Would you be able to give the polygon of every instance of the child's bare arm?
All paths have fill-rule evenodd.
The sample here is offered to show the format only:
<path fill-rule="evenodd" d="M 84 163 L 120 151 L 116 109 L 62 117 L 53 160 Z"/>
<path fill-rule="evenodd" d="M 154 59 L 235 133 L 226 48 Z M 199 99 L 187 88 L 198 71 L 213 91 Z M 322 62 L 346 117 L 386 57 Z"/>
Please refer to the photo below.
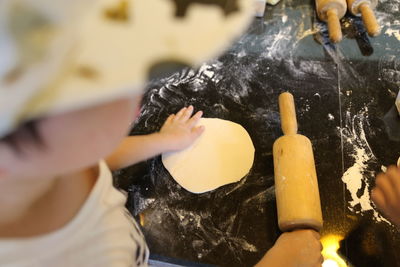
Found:
<path fill-rule="evenodd" d="M 376 182 L 376 187 L 372 190 L 371 197 L 373 201 L 381 212 L 391 221 L 398 227 L 400 227 L 400 168 L 394 166 L 390 166 L 385 173 L 381 173 L 377 175 Z"/>
<path fill-rule="evenodd" d="M 170 115 L 167 119 L 159 132 L 147 135 L 135 136 L 126 137 L 117 148 L 106 160 L 111 170 L 117 170 L 150 158 L 165 152 L 181 150 L 189 146 L 200 136 L 203 131 L 203 127 L 196 127 L 196 124 L 202 115 L 202 112 L 197 112 L 192 118 L 193 108 L 194 107 L 190 106 L 182 109 L 176 114 Z"/>

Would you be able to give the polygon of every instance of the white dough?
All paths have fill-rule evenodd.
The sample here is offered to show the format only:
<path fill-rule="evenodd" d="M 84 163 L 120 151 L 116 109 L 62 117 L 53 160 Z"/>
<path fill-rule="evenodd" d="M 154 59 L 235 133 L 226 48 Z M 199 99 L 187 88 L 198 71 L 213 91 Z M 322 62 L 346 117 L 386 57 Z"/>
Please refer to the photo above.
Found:
<path fill-rule="evenodd" d="M 172 176 L 182 187 L 191 192 L 196 193 L 202 193 L 213 190 L 221 186 L 238 181 L 246 175 L 253 165 L 255 149 L 250 137 L 245 129 L 240 124 L 225 120 L 210 118 L 203 118 L 199 121 L 198 126 L 205 125 L 205 130 L 198 140 L 190 147 L 180 152 L 166 153 L 162 155 L 162 162 Z"/>

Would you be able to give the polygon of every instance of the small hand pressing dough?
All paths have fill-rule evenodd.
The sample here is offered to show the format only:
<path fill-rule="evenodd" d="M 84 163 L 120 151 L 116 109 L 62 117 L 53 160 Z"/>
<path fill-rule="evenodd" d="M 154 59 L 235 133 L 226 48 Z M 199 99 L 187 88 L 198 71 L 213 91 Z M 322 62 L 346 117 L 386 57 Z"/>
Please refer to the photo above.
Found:
<path fill-rule="evenodd" d="M 162 154 L 162 162 L 171 175 L 182 187 L 191 192 L 196 193 L 202 193 L 213 190 L 224 185 L 238 181 L 248 173 L 253 164 L 255 150 L 251 138 L 245 129 L 239 124 L 226 120 L 210 118 L 201 118 L 197 126 L 203 125 L 205 129 L 202 135 L 197 139 L 193 145 L 182 151 Z"/>

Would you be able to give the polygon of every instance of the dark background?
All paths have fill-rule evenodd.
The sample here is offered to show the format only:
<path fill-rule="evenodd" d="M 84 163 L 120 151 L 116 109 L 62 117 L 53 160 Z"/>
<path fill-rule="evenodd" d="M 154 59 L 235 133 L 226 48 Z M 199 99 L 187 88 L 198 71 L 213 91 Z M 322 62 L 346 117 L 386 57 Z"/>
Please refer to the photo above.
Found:
<path fill-rule="evenodd" d="M 376 15 L 382 26 L 382 34 L 375 38 L 368 38 L 360 18 L 347 15 L 342 21 L 344 39 L 339 45 L 331 45 L 328 40 L 326 26 L 316 20 L 313 1 L 283 1 L 274 7 L 268 7 L 264 19 L 255 19 L 245 34 L 221 57 L 208 62 L 197 69 L 185 69 L 167 78 L 153 81 L 149 86 L 143 101 L 142 114 L 135 123 L 132 134 L 147 134 L 158 130 L 167 116 L 190 104 L 197 110 L 204 110 L 204 116 L 226 119 L 239 123 L 249 132 L 256 149 L 254 166 L 248 175 L 238 183 L 225 186 L 208 193 L 197 195 L 187 192 L 178 185 L 164 168 L 159 157 L 123 170 L 116 174 L 116 185 L 129 192 L 128 208 L 140 221 L 153 257 L 161 256 L 222 266 L 253 266 L 273 244 L 280 234 L 277 224 L 274 190 L 272 148 L 273 143 L 281 134 L 277 100 L 280 92 L 289 91 L 295 95 L 300 133 L 310 138 L 313 144 L 324 219 L 323 236 L 336 235 L 341 237 L 339 253 L 350 265 L 358 267 L 381 266 L 400 267 L 400 233 L 373 209 L 367 210 L 359 205 L 350 205 L 352 197 L 341 177 L 351 168 L 360 169 L 363 177 L 357 196 L 368 195 L 374 184 L 375 174 L 384 166 L 395 163 L 399 156 L 400 120 L 394 107 L 395 98 L 400 86 L 400 41 L 386 30 L 400 30 L 399 0 L 379 2 Z M 361 161 L 357 161 L 357 150 L 366 155 Z"/>

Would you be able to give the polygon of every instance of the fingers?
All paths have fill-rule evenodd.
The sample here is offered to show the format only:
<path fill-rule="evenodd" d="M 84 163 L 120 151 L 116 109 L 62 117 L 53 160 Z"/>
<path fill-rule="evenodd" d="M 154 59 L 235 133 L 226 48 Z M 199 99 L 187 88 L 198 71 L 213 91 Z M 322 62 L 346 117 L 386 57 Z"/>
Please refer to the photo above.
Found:
<path fill-rule="evenodd" d="M 187 108 L 185 107 L 183 108 L 176 113 L 173 121 L 180 121 L 180 120 L 182 116 L 186 110 Z"/>
<path fill-rule="evenodd" d="M 307 237 L 312 238 L 318 240 L 320 240 L 320 235 L 317 231 L 308 229 L 306 230 L 299 230 L 295 231 L 306 235 Z"/>
<path fill-rule="evenodd" d="M 399 225 L 400 221 L 400 169 L 394 166 L 390 166 L 385 173 L 379 174 L 376 179 L 376 187 L 372 190 L 371 195 L 372 200 L 377 206 L 379 210 L 393 222 L 397 225 Z"/>
<path fill-rule="evenodd" d="M 312 249 L 309 251 L 313 254 L 310 254 L 312 259 L 313 259 L 315 266 L 319 266 L 323 263 L 324 259 L 321 253 L 323 249 L 322 243 L 320 241 L 320 237 L 321 237 L 319 233 L 313 230 L 303 230 L 303 234 L 305 235 L 305 239 L 302 240 L 307 240 L 306 242 L 310 245 L 309 249 Z"/>
<path fill-rule="evenodd" d="M 393 190 L 397 198 L 396 200 L 400 200 L 400 170 L 398 167 L 394 166 L 389 166 L 386 173 L 388 179 L 393 188 Z"/>
<path fill-rule="evenodd" d="M 173 120 L 173 121 L 186 122 L 189 120 L 192 115 L 194 109 L 192 105 L 188 106 L 190 107 L 185 107 L 180 110 L 175 116 Z"/>
<path fill-rule="evenodd" d="M 192 129 L 192 133 L 193 133 L 195 138 L 199 137 L 203 132 L 204 132 L 205 128 L 204 126 L 198 126 L 200 127 L 196 127 Z"/>
<path fill-rule="evenodd" d="M 396 204 L 397 200 L 396 194 L 392 183 L 391 180 L 387 174 L 379 173 L 376 179 L 376 187 L 380 189 L 383 194 L 385 200 L 385 204 L 389 205 L 391 206 Z"/>
<path fill-rule="evenodd" d="M 180 119 L 182 122 L 186 122 L 191 116 L 193 112 L 193 106 L 190 105 L 190 106 L 186 108 L 182 115 Z"/>
<path fill-rule="evenodd" d="M 318 259 L 317 263 L 314 263 L 316 264 L 312 266 L 316 267 L 322 267 L 325 259 L 324 258 L 321 254 L 320 257 Z"/>
<path fill-rule="evenodd" d="M 381 189 L 377 187 L 378 188 L 374 188 L 371 193 L 371 197 L 372 201 L 376 204 L 378 208 L 384 212 L 386 212 L 385 208 L 387 207 L 384 195 Z"/>
<path fill-rule="evenodd" d="M 203 113 L 202 111 L 199 111 L 187 122 L 188 126 L 192 128 L 193 127 L 197 124 L 201 117 L 202 117 Z"/>
<path fill-rule="evenodd" d="M 312 234 L 315 239 L 319 240 L 320 238 L 320 234 L 318 232 L 311 230 L 309 230 Z"/>
<path fill-rule="evenodd" d="M 166 120 L 164 123 L 164 124 L 168 124 L 172 122 L 175 116 L 174 114 L 171 114 Z"/>

